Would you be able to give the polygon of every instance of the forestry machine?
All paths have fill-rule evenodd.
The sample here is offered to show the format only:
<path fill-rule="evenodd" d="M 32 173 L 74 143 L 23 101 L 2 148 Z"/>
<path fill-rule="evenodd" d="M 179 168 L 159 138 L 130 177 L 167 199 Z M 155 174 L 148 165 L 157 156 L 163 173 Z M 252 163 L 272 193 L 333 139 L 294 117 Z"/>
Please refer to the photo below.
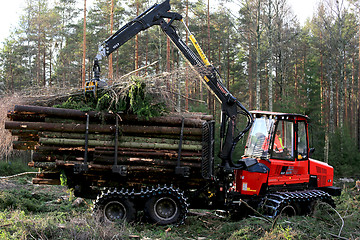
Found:
<path fill-rule="evenodd" d="M 184 28 L 189 34 L 189 38 L 200 57 L 193 52 L 178 35 L 173 24 L 177 21 L 184 23 L 182 16 L 174 12 L 170 12 L 170 4 L 168 0 L 160 4 L 155 4 L 137 17 L 125 25 L 101 44 L 93 66 L 94 78 L 86 83 L 85 92 L 95 91 L 100 80 L 100 69 L 99 62 L 103 57 L 108 56 L 137 34 L 157 24 L 171 40 L 210 90 L 222 104 L 220 134 L 220 151 L 219 156 L 222 162 L 214 168 L 214 123 L 210 124 L 207 139 L 206 157 L 202 159 L 202 169 L 198 175 L 201 181 L 190 181 L 186 173 L 186 167 L 177 167 L 171 179 L 162 179 L 157 184 L 145 183 L 147 176 L 142 176 L 143 180 L 139 179 L 140 188 L 131 189 L 125 182 L 119 182 L 115 189 L 101 192 L 95 202 L 95 210 L 100 210 L 104 218 L 111 221 L 119 219 L 134 220 L 136 210 L 144 210 L 145 216 L 151 221 L 160 224 L 182 223 L 185 219 L 188 208 L 220 209 L 241 215 L 251 212 L 248 207 L 255 209 L 270 217 L 274 217 L 286 209 L 291 214 L 305 214 L 311 212 L 315 202 L 319 200 L 335 205 L 331 196 L 340 195 L 340 189 L 333 187 L 333 168 L 328 164 L 309 158 L 314 149 L 309 149 L 308 122 L 308 117 L 304 115 L 259 111 L 248 111 L 224 86 L 217 70 L 211 65 L 194 37 L 185 24 Z M 236 144 L 250 129 L 244 153 L 241 159 L 233 159 L 233 154 Z M 239 116 L 247 119 L 240 132 L 237 123 Z M 77 194 L 85 196 L 85 192 L 78 191 Z"/>

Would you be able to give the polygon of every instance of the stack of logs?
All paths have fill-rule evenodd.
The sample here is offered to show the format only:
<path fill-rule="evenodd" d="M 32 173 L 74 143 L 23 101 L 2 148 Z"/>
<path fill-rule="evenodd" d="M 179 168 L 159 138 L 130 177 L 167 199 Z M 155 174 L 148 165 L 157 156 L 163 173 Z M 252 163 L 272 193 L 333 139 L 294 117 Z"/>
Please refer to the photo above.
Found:
<path fill-rule="evenodd" d="M 153 175 L 166 174 L 174 175 L 176 166 L 189 167 L 194 178 L 199 178 L 202 165 L 204 138 L 204 125 L 212 120 L 212 116 L 199 114 L 171 114 L 165 117 L 157 117 L 146 119 L 139 118 L 133 115 L 92 112 L 84 112 L 77 110 L 35 106 L 16 105 L 13 110 L 7 114 L 10 121 L 5 122 L 5 128 L 10 130 L 13 136 L 17 136 L 17 140 L 13 142 L 13 148 L 20 150 L 32 150 L 32 160 L 28 165 L 37 168 L 41 168 L 41 172 L 33 179 L 33 184 L 60 184 L 60 175 L 63 170 L 70 172 L 78 165 L 86 165 L 84 173 L 91 184 L 100 186 L 110 180 L 115 165 L 120 165 L 124 170 L 121 175 L 132 176 L 132 181 L 138 181 L 141 177 Z"/>

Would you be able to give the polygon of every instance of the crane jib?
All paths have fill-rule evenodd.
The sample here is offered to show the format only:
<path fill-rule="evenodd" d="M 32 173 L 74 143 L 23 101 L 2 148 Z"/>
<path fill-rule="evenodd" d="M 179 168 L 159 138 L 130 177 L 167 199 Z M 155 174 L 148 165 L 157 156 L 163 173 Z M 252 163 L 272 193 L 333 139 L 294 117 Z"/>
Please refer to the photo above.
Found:
<path fill-rule="evenodd" d="M 224 166 L 233 166 L 232 159 L 233 147 L 238 141 L 249 129 L 253 121 L 251 114 L 242 106 L 223 84 L 219 72 L 213 67 L 193 35 L 185 24 L 181 15 L 174 12 L 170 12 L 170 5 L 169 0 L 167 0 L 162 3 L 152 6 L 133 20 L 126 24 L 110 37 L 99 47 L 99 51 L 97 57 L 94 62 L 94 74 L 95 78 L 91 81 L 99 81 L 100 73 L 99 61 L 102 56 L 108 56 L 125 43 L 140 32 L 149 28 L 155 25 L 159 25 L 163 31 L 170 39 L 189 62 L 192 67 L 202 78 L 210 90 L 219 100 L 222 104 L 222 111 L 226 116 L 229 121 L 223 121 L 221 129 L 225 131 L 219 135 L 224 136 L 222 150 L 220 156 L 224 163 Z M 175 28 L 172 24 L 175 20 L 181 21 L 185 27 L 191 42 L 196 50 L 197 54 L 189 48 L 185 42 L 180 37 L 177 33 Z M 247 125 L 236 137 L 234 131 L 236 124 L 236 120 L 239 113 L 247 117 Z M 164 20 L 169 18 L 169 21 Z"/>
<path fill-rule="evenodd" d="M 194 36 L 195 35 L 190 35 L 189 38 L 197 51 L 203 61 L 206 66 L 209 66 L 210 64 L 210 63 L 200 46 Z"/>

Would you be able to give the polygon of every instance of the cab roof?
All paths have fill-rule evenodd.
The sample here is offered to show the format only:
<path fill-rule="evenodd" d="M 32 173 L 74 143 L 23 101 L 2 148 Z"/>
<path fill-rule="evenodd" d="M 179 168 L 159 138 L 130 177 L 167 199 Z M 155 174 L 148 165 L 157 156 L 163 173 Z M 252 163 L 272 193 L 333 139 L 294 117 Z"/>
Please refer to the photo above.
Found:
<path fill-rule="evenodd" d="M 288 120 L 295 119 L 299 119 L 297 120 L 304 119 L 304 118 L 307 120 L 311 119 L 306 115 L 293 113 L 284 113 L 276 112 L 264 111 L 254 110 L 249 112 L 255 117 L 257 117 L 265 115 L 269 117 L 272 117 L 278 119 L 290 119 Z"/>

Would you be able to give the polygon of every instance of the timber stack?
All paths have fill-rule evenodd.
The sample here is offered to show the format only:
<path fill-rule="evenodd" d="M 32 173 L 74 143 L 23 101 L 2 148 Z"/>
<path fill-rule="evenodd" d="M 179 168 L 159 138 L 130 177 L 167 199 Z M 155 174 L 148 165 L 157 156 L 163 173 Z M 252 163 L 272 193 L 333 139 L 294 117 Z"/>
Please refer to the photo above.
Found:
<path fill-rule="evenodd" d="M 101 113 L 93 111 L 85 112 L 79 110 L 36 106 L 16 105 L 13 110 L 7 114 L 10 121 L 5 122 L 5 128 L 10 130 L 13 136 L 17 136 L 17 140 L 13 142 L 13 148 L 19 150 L 32 150 L 32 160 L 28 165 L 42 170 L 33 180 L 33 184 L 60 184 L 60 175 L 65 175 L 69 187 L 81 186 L 83 181 L 91 182 L 91 186 L 118 186 L 122 183 L 133 186 L 140 184 L 162 183 L 162 179 L 169 181 L 181 181 L 181 184 L 196 184 L 212 175 L 213 147 L 213 116 L 196 113 L 168 114 L 167 116 L 148 118 L 140 118 L 134 115 L 125 114 Z M 177 176 L 182 174 L 183 178 Z"/>

